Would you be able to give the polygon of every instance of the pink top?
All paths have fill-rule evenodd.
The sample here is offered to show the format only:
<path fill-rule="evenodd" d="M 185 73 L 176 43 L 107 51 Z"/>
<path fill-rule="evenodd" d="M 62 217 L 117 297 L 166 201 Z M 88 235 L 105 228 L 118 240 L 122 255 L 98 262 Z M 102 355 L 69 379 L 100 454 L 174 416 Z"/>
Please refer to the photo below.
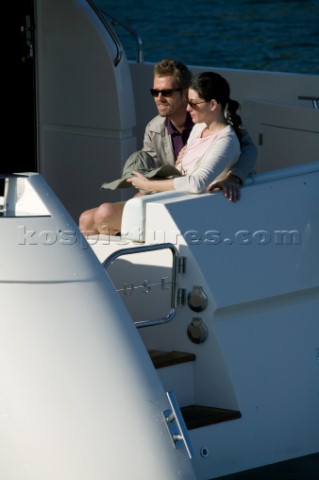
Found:
<path fill-rule="evenodd" d="M 188 146 L 187 144 L 187 149 L 185 154 L 182 159 L 181 164 L 181 170 L 185 173 L 199 161 L 206 152 L 209 147 L 213 142 L 216 135 L 217 134 L 213 134 L 203 138 L 199 136 L 194 139 Z"/>
<path fill-rule="evenodd" d="M 215 134 L 201 138 L 202 131 L 206 128 L 206 124 L 202 123 L 194 125 L 186 146 L 186 151 L 181 161 L 182 170 L 185 174 L 179 177 L 175 177 L 173 181 L 175 190 L 193 193 L 199 193 L 204 192 L 211 183 L 218 177 L 230 169 L 238 160 L 240 153 L 240 145 L 234 129 L 229 125 Z"/>

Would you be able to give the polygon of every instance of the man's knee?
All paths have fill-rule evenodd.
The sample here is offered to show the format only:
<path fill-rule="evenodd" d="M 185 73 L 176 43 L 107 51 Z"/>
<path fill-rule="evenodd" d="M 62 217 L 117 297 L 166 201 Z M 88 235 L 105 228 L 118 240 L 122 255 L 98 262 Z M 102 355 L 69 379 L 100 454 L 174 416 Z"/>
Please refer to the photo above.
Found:
<path fill-rule="evenodd" d="M 94 223 L 98 225 L 105 224 L 107 224 L 112 218 L 114 214 L 114 205 L 111 203 L 104 203 L 98 207 L 94 212 Z"/>
<path fill-rule="evenodd" d="M 93 212 L 89 210 L 88 210 L 81 213 L 79 219 L 79 225 L 85 225 L 89 223 L 92 223 L 93 219 Z"/>

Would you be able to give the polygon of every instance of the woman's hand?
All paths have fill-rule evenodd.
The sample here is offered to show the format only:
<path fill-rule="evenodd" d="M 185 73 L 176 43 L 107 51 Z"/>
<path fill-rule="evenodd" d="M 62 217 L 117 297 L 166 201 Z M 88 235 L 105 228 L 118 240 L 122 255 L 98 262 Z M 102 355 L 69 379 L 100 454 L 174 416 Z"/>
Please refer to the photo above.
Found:
<path fill-rule="evenodd" d="M 147 191 L 153 191 L 152 182 L 153 181 L 147 178 L 142 174 L 136 171 L 132 171 L 132 177 L 128 178 L 127 181 L 129 183 L 134 187 L 140 190 Z"/>

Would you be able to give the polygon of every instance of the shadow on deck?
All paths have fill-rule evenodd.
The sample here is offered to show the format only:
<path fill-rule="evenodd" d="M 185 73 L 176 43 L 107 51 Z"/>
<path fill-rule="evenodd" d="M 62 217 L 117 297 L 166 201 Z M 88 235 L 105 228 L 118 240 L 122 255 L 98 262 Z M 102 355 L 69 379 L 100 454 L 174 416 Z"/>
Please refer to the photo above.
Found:
<path fill-rule="evenodd" d="M 237 473 L 221 477 L 215 480 L 319 480 L 319 453 L 318 453 L 274 464 Z"/>

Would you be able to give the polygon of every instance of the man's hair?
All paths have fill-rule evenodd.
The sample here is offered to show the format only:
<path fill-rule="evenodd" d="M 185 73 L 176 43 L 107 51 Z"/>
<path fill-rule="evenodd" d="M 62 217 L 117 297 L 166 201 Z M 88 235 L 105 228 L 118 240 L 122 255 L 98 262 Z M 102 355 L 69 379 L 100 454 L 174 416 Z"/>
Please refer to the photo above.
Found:
<path fill-rule="evenodd" d="M 180 88 L 185 89 L 189 87 L 192 76 L 191 72 L 186 65 L 179 61 L 175 60 L 171 58 L 165 58 L 155 64 L 154 71 L 154 75 L 161 76 L 174 76 Z"/>

